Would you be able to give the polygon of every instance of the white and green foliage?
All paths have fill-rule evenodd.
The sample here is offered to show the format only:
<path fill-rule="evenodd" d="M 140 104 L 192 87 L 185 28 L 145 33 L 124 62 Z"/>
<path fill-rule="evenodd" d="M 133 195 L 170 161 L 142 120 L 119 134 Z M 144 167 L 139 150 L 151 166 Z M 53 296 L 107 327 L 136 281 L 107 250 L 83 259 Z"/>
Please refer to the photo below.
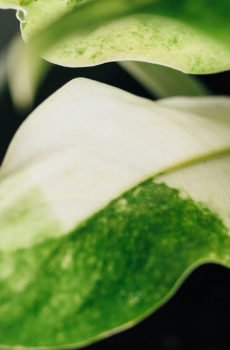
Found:
<path fill-rule="evenodd" d="M 70 82 L 49 98 L 28 117 L 15 136 L 6 155 L 0 173 L 0 344 L 11 347 L 79 347 L 132 326 L 155 310 L 171 296 L 190 271 L 202 263 L 213 262 L 230 267 L 230 209 L 229 205 L 230 157 L 230 98 L 177 98 L 165 99 L 154 102 L 135 96 L 121 90 L 88 80 L 78 79 Z"/>
<path fill-rule="evenodd" d="M 0 170 L 0 347 L 42 348 L 79 347 L 132 326 L 165 303 L 191 271 L 202 263 L 213 262 L 230 268 L 230 99 L 226 97 L 182 97 L 162 99 L 155 102 L 137 97 L 121 90 L 88 80 L 78 79 L 70 82 L 49 98 L 30 115 L 19 129 L 10 145 Z M 11 49 L 8 59 L 8 76 L 14 100 L 20 107 L 32 101 L 35 88 L 46 68 L 39 55 L 51 62 L 71 67 L 93 65 L 109 61 L 141 60 L 137 64 L 123 62 L 123 66 L 158 96 L 167 96 L 171 94 L 203 95 L 206 89 L 194 80 L 168 68 L 157 69 L 142 62 L 155 63 L 175 68 L 186 73 L 211 73 L 230 69 L 230 0 L 72 0 L 0 0 L 0 8 L 17 8 L 23 39 L 28 42 L 27 51 L 17 39 Z"/>
<path fill-rule="evenodd" d="M 32 103 L 38 85 L 47 68 L 37 56 L 41 55 L 51 62 L 70 67 L 89 66 L 110 61 L 125 61 L 129 60 L 142 61 L 138 64 L 132 63 L 131 70 L 128 62 L 122 65 L 147 87 L 156 96 L 163 97 L 168 94 L 197 95 L 207 93 L 205 89 L 193 79 L 176 71 L 172 72 L 168 69 L 155 69 L 142 62 L 155 63 L 174 68 L 187 73 L 200 74 L 217 72 L 226 70 L 230 68 L 230 47 L 229 43 L 230 29 L 229 20 L 230 4 L 228 0 L 217 1 L 199 0 L 96 0 L 78 0 L 72 1 L 54 0 L 50 1 L 42 0 L 0 0 L 0 8 L 13 8 L 18 9 L 18 17 L 21 21 L 21 29 L 24 40 L 30 44 L 26 50 L 21 50 L 21 45 L 14 45 L 13 54 L 10 60 L 9 77 L 11 92 L 15 105 L 20 108 L 26 107 Z M 164 83 L 166 75 L 169 82 L 168 88 Z"/>
<path fill-rule="evenodd" d="M 26 41 L 34 41 L 36 50 L 41 53 L 46 50 L 45 57 L 52 62 L 67 66 L 82 66 L 98 64 L 106 61 L 135 60 L 163 64 L 188 73 L 211 73 L 230 69 L 230 45 L 229 41 L 230 29 L 229 15 L 230 11 L 230 4 L 229 0 L 114 0 L 48 0 L 0 0 L 0 7 L 7 8 L 16 8 L 20 9 L 19 15 L 22 19 L 21 27 L 23 36 Z"/>

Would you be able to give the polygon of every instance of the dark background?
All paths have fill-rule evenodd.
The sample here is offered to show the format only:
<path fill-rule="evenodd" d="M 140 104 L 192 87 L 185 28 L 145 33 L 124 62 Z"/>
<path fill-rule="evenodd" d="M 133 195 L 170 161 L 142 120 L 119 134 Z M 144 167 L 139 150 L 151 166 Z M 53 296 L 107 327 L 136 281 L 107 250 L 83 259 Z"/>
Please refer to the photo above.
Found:
<path fill-rule="evenodd" d="M 223 267 L 212 264 L 206 264 L 192 273 L 173 298 L 150 317 L 135 327 L 129 330 L 86 348 L 88 350 L 128 349 L 139 350 L 230 350 L 230 282 L 230 271 Z M 76 69 L 65 68 L 57 66 L 53 66 L 41 87 L 36 98 L 35 104 L 32 109 L 58 88 L 71 79 L 81 76 L 104 82 L 127 90 L 141 96 L 150 97 L 143 88 L 115 63 L 111 63 L 95 67 Z M 30 111 L 23 113 L 16 112 L 12 105 L 8 89 L 6 88 L 0 98 L 0 162 L 4 155 L 7 147 L 15 131 Z M 12 37 L 19 30 L 14 11 L 0 11 L 0 49 L 4 50 Z M 230 95 L 230 72 L 222 73 L 199 77 L 209 86 L 213 94 Z"/>

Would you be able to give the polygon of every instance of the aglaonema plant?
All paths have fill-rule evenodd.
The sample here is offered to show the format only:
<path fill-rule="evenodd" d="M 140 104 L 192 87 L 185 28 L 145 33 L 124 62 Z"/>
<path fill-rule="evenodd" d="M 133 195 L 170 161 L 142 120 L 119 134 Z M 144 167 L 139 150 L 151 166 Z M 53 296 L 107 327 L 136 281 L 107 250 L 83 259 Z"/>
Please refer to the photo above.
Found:
<path fill-rule="evenodd" d="M 2 347 L 43 348 L 74 348 L 86 345 L 132 326 L 153 312 L 169 299 L 192 270 L 203 263 L 212 262 L 230 267 L 230 97 L 175 97 L 160 99 L 155 102 L 132 95 L 119 89 L 89 80 L 75 79 L 53 94 L 28 117 L 19 129 L 10 145 L 0 170 L 0 343 Z M 68 66 L 86 66 L 116 60 L 135 60 L 166 65 L 188 73 L 212 73 L 230 68 L 229 19 L 230 1 L 184 0 L 150 0 L 32 1 L 1 1 L 0 7 L 18 9 L 23 37 L 28 43 L 26 57 L 34 60 L 30 72 L 39 72 L 38 54 L 52 62 Z M 159 70 L 158 83 L 151 83 L 157 75 L 156 67 L 140 62 L 134 63 L 126 62 L 122 65 L 154 92 L 163 74 L 168 76 L 170 86 L 179 81 L 181 93 L 203 95 L 206 90 L 194 80 L 175 71 Z M 173 95 L 172 87 L 165 95 Z"/>

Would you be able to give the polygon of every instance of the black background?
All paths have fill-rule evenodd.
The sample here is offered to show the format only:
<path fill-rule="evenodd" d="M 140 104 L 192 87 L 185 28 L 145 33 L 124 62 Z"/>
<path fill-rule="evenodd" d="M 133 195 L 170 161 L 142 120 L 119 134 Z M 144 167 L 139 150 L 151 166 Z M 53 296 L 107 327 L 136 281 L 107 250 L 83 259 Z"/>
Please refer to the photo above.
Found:
<path fill-rule="evenodd" d="M 230 271 L 223 267 L 212 264 L 207 264 L 194 271 L 170 301 L 151 316 L 132 329 L 102 341 L 87 348 L 87 350 L 122 349 L 145 350 L 230 350 Z M 41 87 L 36 98 L 35 104 L 32 109 L 58 88 L 71 79 L 81 76 L 100 81 L 122 88 L 141 96 L 150 97 L 142 87 L 115 63 L 111 63 L 95 67 L 76 69 L 65 68 L 57 66 L 53 66 Z M 8 145 L 15 131 L 30 111 L 18 113 L 13 107 L 7 87 L 0 97 L 0 160 L 2 160 Z M 19 28 L 13 11 L 0 11 L 0 49 L 5 50 L 10 39 Z M 199 77 L 209 86 L 213 94 L 230 95 L 229 83 L 230 79 L 230 72 L 222 73 Z"/>

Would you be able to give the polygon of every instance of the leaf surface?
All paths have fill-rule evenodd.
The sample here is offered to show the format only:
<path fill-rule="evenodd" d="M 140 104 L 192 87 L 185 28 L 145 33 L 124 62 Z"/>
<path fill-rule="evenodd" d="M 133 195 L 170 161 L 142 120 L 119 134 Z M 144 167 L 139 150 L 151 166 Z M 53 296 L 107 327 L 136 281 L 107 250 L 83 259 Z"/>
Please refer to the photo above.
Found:
<path fill-rule="evenodd" d="M 229 116 L 230 98 L 174 98 L 154 102 L 134 96 L 118 89 L 83 79 L 77 79 L 67 84 L 36 109 L 19 129 L 10 146 L 2 166 L 0 176 L 0 344 L 12 347 L 80 347 L 132 326 L 151 313 L 168 300 L 191 270 L 204 262 L 215 262 L 230 267 L 230 221 L 229 193 L 230 169 L 230 120 Z"/>
<path fill-rule="evenodd" d="M 22 33 L 26 41 L 31 40 L 42 30 L 56 20 L 59 20 L 41 33 L 41 37 L 36 44 L 40 50 L 46 49 L 57 42 L 56 46 L 46 52 L 45 57 L 52 62 L 70 67 L 93 65 L 109 61 L 134 60 L 156 63 L 172 67 L 187 73 L 204 74 L 228 70 L 230 66 L 230 46 L 229 42 L 230 30 L 229 14 L 230 10 L 230 2 L 226 0 L 219 1 L 215 0 L 134 0 L 112 0 L 66 1 L 54 0 L 50 1 L 42 0 L 24 0 L 19 3 L 28 15 L 25 20 L 23 15 Z M 0 7 L 18 6 L 19 1 L 5 1 L 1 0 Z M 145 10 L 144 5 L 149 5 Z M 85 30 L 89 31 L 84 34 Z"/>

